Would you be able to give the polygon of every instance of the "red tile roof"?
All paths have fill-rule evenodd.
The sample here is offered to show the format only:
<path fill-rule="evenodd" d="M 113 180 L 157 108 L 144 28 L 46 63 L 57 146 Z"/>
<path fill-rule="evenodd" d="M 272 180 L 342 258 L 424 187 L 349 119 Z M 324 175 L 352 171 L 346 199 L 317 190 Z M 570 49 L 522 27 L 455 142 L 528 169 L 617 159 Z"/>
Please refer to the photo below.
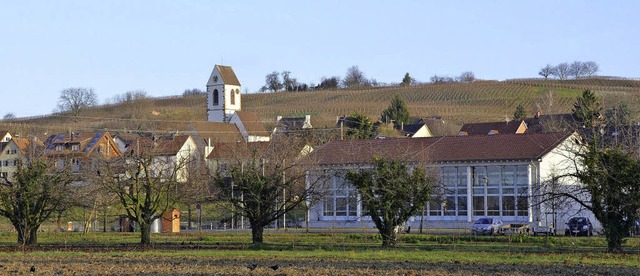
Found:
<path fill-rule="evenodd" d="M 216 65 L 220 74 L 224 84 L 231 85 L 235 85 L 240 86 L 239 80 L 238 79 L 235 73 L 232 68 L 231 66 Z"/>
<path fill-rule="evenodd" d="M 14 137 L 12 139 L 16 145 L 20 150 L 23 154 L 32 146 L 37 149 L 40 149 L 44 147 L 44 144 L 39 139 L 35 138 L 24 138 Z"/>
<path fill-rule="evenodd" d="M 203 140 L 211 139 L 212 143 L 228 143 L 233 142 L 244 141 L 244 139 L 240 133 L 236 125 L 234 124 L 218 122 L 213 122 L 199 121 L 197 122 L 191 122 L 189 125 L 193 132 L 189 134 L 191 134 L 198 137 Z"/>
<path fill-rule="evenodd" d="M 222 159 L 245 158 L 250 158 L 254 156 L 261 156 L 266 150 L 270 144 L 270 142 L 239 142 L 235 143 L 219 143 L 215 145 L 213 151 L 208 155 L 207 159 Z"/>
<path fill-rule="evenodd" d="M 247 131 L 248 131 L 249 135 L 256 136 L 270 136 L 270 133 L 265 126 L 262 121 L 256 113 L 250 112 L 237 111 L 236 113 L 239 118 Z"/>
<path fill-rule="evenodd" d="M 189 135 L 177 135 L 170 137 L 155 137 L 157 138 L 149 137 L 138 137 L 132 142 L 127 150 L 127 154 L 146 154 L 150 153 L 157 156 L 174 156 L 178 154 L 178 153 L 191 136 Z"/>
<path fill-rule="evenodd" d="M 380 157 L 415 162 L 433 162 L 438 163 L 451 162 L 495 161 L 518 160 L 531 160 L 541 158 L 569 137 L 572 133 L 537 133 L 535 134 L 513 134 L 491 135 L 433 137 L 425 138 L 342 141 L 331 142 L 319 148 L 311 154 L 312 162 L 321 165 L 359 164 L 371 162 L 374 157 Z"/>
<path fill-rule="evenodd" d="M 521 125 L 523 121 L 510 121 L 508 122 L 499 122 L 477 123 L 470 123 L 464 124 L 460 130 L 461 132 L 465 132 L 469 135 L 488 135 L 490 131 L 495 130 L 493 131 L 498 131 L 499 134 L 516 133 L 518 129 Z"/>

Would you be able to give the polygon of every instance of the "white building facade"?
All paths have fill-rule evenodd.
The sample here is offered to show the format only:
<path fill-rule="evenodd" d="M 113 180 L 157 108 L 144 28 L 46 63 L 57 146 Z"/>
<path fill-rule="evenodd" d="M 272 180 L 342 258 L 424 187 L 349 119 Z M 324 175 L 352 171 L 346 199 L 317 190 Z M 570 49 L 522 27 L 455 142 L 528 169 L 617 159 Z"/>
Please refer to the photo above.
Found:
<path fill-rule="evenodd" d="M 372 221 L 365 213 L 356 190 L 344 177 L 347 170 L 372 168 L 367 164 L 374 156 L 402 160 L 414 166 L 424 166 L 437 175 L 438 185 L 423 213 L 410 219 L 408 225 L 415 230 L 422 223 L 424 227 L 439 228 L 467 228 L 477 219 L 483 217 L 497 217 L 506 223 L 539 223 L 562 229 L 570 216 L 585 216 L 596 222 L 592 214 L 574 205 L 551 209 L 541 194 L 550 179 L 576 168 L 572 151 L 574 134 L 551 133 L 530 135 L 521 134 L 467 137 L 445 137 L 402 139 L 394 141 L 377 140 L 359 141 L 338 141 L 316 150 L 319 155 L 316 176 L 331 171 L 331 176 L 326 180 L 320 197 L 309 199 L 310 209 L 308 214 L 310 227 L 327 228 L 350 228 L 373 227 Z M 576 184 L 572 182 L 563 185 Z"/>

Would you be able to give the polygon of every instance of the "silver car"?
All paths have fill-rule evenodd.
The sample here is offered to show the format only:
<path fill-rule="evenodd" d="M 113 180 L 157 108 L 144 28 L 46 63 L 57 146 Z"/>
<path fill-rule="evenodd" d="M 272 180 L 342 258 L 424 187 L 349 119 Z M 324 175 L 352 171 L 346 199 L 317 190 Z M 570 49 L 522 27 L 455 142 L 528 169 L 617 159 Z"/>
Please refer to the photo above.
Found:
<path fill-rule="evenodd" d="M 485 217 L 487 218 L 481 218 L 476 221 L 471 227 L 471 233 L 474 235 L 491 235 L 499 233 L 503 224 L 501 220 L 497 218 Z"/>

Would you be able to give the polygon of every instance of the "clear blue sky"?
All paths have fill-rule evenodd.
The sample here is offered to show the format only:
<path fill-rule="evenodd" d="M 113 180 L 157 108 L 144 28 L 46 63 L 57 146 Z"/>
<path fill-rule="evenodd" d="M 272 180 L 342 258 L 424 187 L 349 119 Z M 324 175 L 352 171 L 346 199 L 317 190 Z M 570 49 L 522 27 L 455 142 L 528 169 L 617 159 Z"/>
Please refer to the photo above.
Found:
<path fill-rule="evenodd" d="M 55 107 L 61 90 L 70 87 L 90 87 L 95 89 L 101 103 L 107 99 L 130 90 L 145 90 L 151 97 L 181 94 L 187 88 L 204 88 L 214 64 L 232 65 L 244 88 L 254 92 L 264 85 L 264 76 L 270 72 L 288 70 L 301 82 L 317 84 L 322 76 L 343 76 L 349 66 L 357 65 L 369 77 L 381 82 L 399 82 L 407 71 L 418 81 L 428 81 L 433 74 L 455 76 L 464 71 L 473 71 L 478 78 L 502 80 L 511 78 L 534 77 L 543 65 L 575 61 L 596 61 L 600 66 L 599 74 L 635 78 L 640 77 L 640 1 L 336 1 L 55 1 L 3 1 L 0 5 L 0 116 L 10 112 L 20 117 L 50 113 Z"/>

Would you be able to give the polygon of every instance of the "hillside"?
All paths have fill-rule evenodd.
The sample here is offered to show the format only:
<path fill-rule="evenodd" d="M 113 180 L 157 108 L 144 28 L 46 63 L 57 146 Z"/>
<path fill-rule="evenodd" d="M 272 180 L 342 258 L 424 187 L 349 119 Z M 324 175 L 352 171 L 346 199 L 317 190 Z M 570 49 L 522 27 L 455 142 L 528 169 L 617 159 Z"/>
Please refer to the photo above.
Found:
<path fill-rule="evenodd" d="M 529 114 L 539 111 L 546 114 L 570 112 L 572 104 L 584 89 L 590 89 L 602 97 L 605 108 L 613 106 L 623 101 L 633 110 L 640 108 L 640 81 L 605 78 L 569 80 L 568 81 L 529 79 L 502 81 L 478 81 L 470 83 L 430 84 L 406 87 L 388 87 L 353 90 L 266 93 L 260 94 L 245 94 L 242 99 L 243 111 L 257 112 L 266 125 L 273 125 L 276 116 L 302 116 L 306 114 L 312 115 L 312 124 L 317 128 L 335 126 L 336 116 L 352 114 L 356 110 L 376 120 L 389 104 L 394 95 L 398 95 L 407 102 L 411 115 L 425 117 L 440 116 L 448 123 L 460 125 L 466 122 L 502 121 L 511 117 L 517 105 L 522 103 Z M 99 130 L 108 129 L 114 131 L 138 130 L 143 131 L 175 131 L 186 130 L 189 121 L 206 121 L 206 96 L 177 97 L 155 98 L 124 104 L 99 106 L 85 111 L 77 118 L 66 115 L 51 115 L 0 123 L 0 129 L 7 129 L 18 134 L 22 133 L 31 134 L 57 133 L 66 131 Z"/>

